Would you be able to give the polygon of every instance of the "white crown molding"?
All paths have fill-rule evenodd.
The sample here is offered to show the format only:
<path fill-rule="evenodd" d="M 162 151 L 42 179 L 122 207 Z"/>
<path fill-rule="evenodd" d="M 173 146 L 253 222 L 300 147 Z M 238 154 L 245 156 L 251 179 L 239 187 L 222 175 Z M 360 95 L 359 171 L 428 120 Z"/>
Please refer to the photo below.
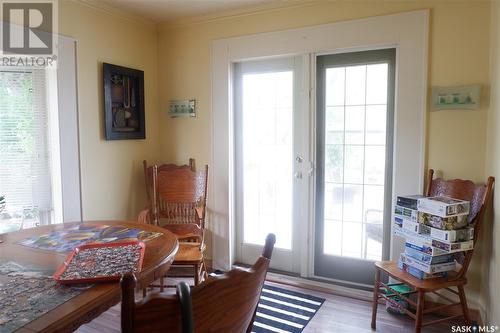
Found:
<path fill-rule="evenodd" d="M 290 9 L 308 7 L 321 3 L 321 0 L 277 0 L 270 3 L 223 11 L 220 11 L 215 13 L 188 17 L 183 17 L 166 21 L 158 24 L 159 27 L 163 29 L 171 29 L 185 26 L 209 23 L 256 15 L 273 12 L 285 9 Z"/>
<path fill-rule="evenodd" d="M 68 0 L 73 2 L 105 13 L 111 15 L 134 22 L 148 25 L 152 29 L 159 27 L 164 29 L 168 29 L 192 25 L 221 21 L 273 12 L 285 9 L 290 9 L 308 7 L 321 3 L 321 0 L 276 0 L 266 4 L 250 6 L 229 10 L 219 11 L 214 13 L 208 14 L 184 17 L 159 22 L 134 13 L 130 11 L 127 11 L 111 5 L 106 4 L 98 0 Z"/>
<path fill-rule="evenodd" d="M 96 10 L 100 11 L 113 16 L 133 22 L 143 24 L 147 26 L 152 29 L 157 29 L 157 22 L 154 21 L 137 14 L 132 13 L 113 6 L 110 6 L 98 0 L 70 0 L 70 1 L 90 8 Z"/>

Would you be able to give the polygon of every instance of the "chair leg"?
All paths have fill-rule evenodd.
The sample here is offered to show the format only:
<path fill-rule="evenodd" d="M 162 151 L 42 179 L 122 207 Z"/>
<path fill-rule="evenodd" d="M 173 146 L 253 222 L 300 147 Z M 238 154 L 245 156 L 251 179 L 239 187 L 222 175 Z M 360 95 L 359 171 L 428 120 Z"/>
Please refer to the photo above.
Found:
<path fill-rule="evenodd" d="M 143 298 L 146 297 L 147 292 L 147 288 L 143 288 Z"/>
<path fill-rule="evenodd" d="M 419 333 L 421 332 L 423 317 L 424 308 L 425 304 L 425 292 L 421 290 L 418 290 L 418 296 L 417 307 L 415 323 L 415 333 Z"/>
<path fill-rule="evenodd" d="M 199 283 L 199 277 L 198 264 L 194 264 L 194 284 L 196 287 Z"/>
<path fill-rule="evenodd" d="M 164 277 L 163 275 L 160 279 L 160 292 L 164 292 Z"/>
<path fill-rule="evenodd" d="M 207 267 L 203 258 L 201 264 L 200 269 L 200 273 L 201 281 L 205 281 L 207 279 L 208 275 Z"/>
<path fill-rule="evenodd" d="M 463 314 L 464 317 L 467 325 L 469 325 L 471 322 L 469 311 L 468 307 L 465 293 L 464 288 L 463 286 L 458 286 L 457 289 L 458 287 L 459 296 Z"/>
<path fill-rule="evenodd" d="M 380 269 L 379 271 L 376 267 L 375 275 L 374 288 L 373 294 L 372 315 L 371 328 L 374 329 L 376 328 L 376 320 L 378 304 L 380 281 Z"/>

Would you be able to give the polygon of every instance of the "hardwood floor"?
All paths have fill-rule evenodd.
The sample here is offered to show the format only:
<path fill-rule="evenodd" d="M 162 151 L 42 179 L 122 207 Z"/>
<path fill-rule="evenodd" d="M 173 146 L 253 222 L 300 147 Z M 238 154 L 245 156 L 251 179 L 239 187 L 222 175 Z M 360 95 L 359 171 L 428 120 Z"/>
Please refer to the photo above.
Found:
<path fill-rule="evenodd" d="M 335 295 L 328 293 L 296 287 L 287 285 L 287 286 L 272 282 L 267 283 L 280 287 L 324 298 L 327 300 L 304 330 L 303 333 L 315 333 L 324 332 L 331 333 L 348 333 L 352 332 L 359 333 L 372 332 L 395 333 L 408 333 L 413 332 L 414 322 L 407 317 L 389 314 L 385 309 L 385 305 L 380 303 L 377 320 L 377 330 L 373 331 L 370 327 L 371 317 L 371 302 Z M 79 328 L 76 332 L 81 333 L 116 333 L 120 332 L 120 305 L 118 304 L 91 322 Z M 442 323 L 431 328 L 425 327 L 422 329 L 422 333 L 444 333 L 451 332 L 450 323 Z M 454 325 L 464 325 L 463 321 L 456 321 Z M 175 293 L 174 289 L 170 288 L 166 291 Z M 141 295 L 137 294 L 136 299 L 140 299 Z"/>

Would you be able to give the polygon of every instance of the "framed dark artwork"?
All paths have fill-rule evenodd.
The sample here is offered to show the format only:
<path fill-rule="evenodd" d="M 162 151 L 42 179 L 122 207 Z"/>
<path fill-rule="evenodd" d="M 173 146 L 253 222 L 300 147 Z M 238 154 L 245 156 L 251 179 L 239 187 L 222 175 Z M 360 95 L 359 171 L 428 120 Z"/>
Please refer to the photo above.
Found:
<path fill-rule="evenodd" d="M 104 93 L 105 133 L 106 140 L 139 139 L 145 139 L 145 120 L 144 97 L 144 72 L 139 70 L 103 63 Z"/>

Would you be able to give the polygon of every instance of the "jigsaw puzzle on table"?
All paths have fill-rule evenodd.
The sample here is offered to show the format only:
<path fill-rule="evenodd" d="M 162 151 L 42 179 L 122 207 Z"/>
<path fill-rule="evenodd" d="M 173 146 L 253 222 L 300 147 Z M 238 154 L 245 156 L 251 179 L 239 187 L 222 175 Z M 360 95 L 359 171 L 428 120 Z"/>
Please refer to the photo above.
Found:
<path fill-rule="evenodd" d="M 119 280 L 124 273 L 129 272 L 141 272 L 145 246 L 143 242 L 114 242 L 103 244 L 89 244 L 80 246 L 73 251 L 55 273 L 53 278 L 62 283 L 74 283 L 91 282 Z"/>
<path fill-rule="evenodd" d="M 162 233 L 145 231 L 143 230 L 118 226 L 101 225 L 81 223 L 77 225 L 66 228 L 58 229 L 44 235 L 36 236 L 18 242 L 22 245 L 39 249 L 48 250 L 58 252 L 69 252 L 78 246 L 90 243 L 106 243 L 120 241 L 140 241 L 144 242 L 155 238 L 163 234 Z"/>
<path fill-rule="evenodd" d="M 34 267 L 26 267 L 14 262 L 4 262 L 0 261 L 0 310 L 0 333 L 12 332 L 16 330 L 65 302 L 78 295 L 84 290 L 92 285 L 84 285 L 68 287 L 59 284 L 51 277 L 51 273 Z"/>

